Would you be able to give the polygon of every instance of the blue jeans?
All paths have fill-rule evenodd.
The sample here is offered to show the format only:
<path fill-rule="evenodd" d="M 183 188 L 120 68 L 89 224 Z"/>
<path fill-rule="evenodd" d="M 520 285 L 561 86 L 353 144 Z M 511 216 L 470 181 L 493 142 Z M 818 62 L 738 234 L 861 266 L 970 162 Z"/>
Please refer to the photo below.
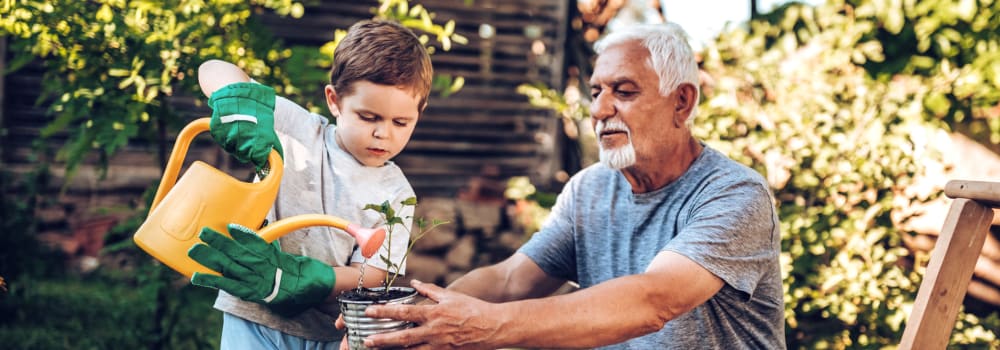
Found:
<path fill-rule="evenodd" d="M 280 350 L 289 349 L 316 350 L 339 350 L 340 341 L 328 342 L 320 342 L 308 340 L 281 332 L 243 319 L 228 313 L 224 313 L 220 350 L 245 350 L 268 349 Z"/>

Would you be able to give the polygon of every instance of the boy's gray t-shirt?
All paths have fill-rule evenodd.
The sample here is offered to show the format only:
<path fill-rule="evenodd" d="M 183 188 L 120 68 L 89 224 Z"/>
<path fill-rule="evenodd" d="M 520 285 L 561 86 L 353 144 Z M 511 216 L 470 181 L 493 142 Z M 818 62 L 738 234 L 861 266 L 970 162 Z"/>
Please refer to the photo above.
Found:
<path fill-rule="evenodd" d="M 597 163 L 573 176 L 559 196 L 551 214 L 541 229 L 519 251 L 532 259 L 550 276 L 578 282 L 583 289 L 615 278 L 644 272 L 654 257 L 662 251 L 674 251 L 697 263 L 723 280 L 724 288 L 705 303 L 665 324 L 660 331 L 607 347 L 611 349 L 784 349 L 784 307 L 779 258 L 780 250 L 780 232 L 771 194 L 765 181 L 759 174 L 706 146 L 689 170 L 673 183 L 653 192 L 633 195 L 630 185 L 621 172 Z M 681 286 L 664 284 L 662 288 L 684 288 Z"/>
<path fill-rule="evenodd" d="M 393 227 L 392 247 L 407 247 L 413 212 L 412 205 L 401 209 L 399 202 L 414 196 L 414 191 L 398 166 L 391 162 L 379 167 L 366 167 L 336 143 L 336 126 L 329 123 L 325 117 L 310 112 L 279 95 L 275 107 L 275 129 L 283 147 L 284 171 L 277 198 L 267 218 L 271 222 L 303 214 L 324 214 L 336 216 L 364 227 L 384 227 L 385 222 L 378 212 L 363 209 L 366 204 L 379 204 L 388 200 L 404 222 Z M 327 313 L 314 308 L 292 318 L 282 318 L 257 303 L 244 301 L 221 290 L 214 308 L 253 322 L 293 335 L 315 341 L 341 341 L 343 333 L 335 328 L 334 323 L 338 315 L 335 307 Z M 323 226 L 314 226 L 295 231 L 279 239 L 283 251 L 314 258 L 332 266 L 343 266 L 364 260 L 352 236 L 339 229 Z M 379 256 L 387 255 L 384 245 L 367 264 L 385 270 L 386 266 Z M 401 266 L 401 272 L 405 272 L 405 262 L 401 262 L 405 249 L 393 249 L 390 259 Z"/>

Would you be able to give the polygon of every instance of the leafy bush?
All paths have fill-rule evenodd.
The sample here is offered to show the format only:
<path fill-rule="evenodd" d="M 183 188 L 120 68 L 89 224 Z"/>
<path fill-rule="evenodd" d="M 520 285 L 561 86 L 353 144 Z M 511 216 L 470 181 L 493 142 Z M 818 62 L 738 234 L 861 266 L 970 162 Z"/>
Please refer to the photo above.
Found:
<path fill-rule="evenodd" d="M 104 166 L 109 157 L 133 139 L 156 140 L 170 128 L 176 129 L 182 121 L 167 101 L 171 95 L 196 92 L 196 69 L 200 63 L 210 58 L 219 58 L 234 62 L 258 77 L 268 77 L 288 83 L 277 63 L 292 53 L 280 48 L 263 27 L 252 20 L 250 15 L 254 9 L 266 8 L 283 15 L 302 16 L 302 4 L 288 0 L 226 1 L 222 0 L 98 1 L 38 1 L 16 0 L 0 3 L 0 35 L 11 36 L 10 49 L 15 59 L 9 63 L 11 72 L 41 57 L 45 70 L 40 103 L 46 104 L 55 118 L 42 131 L 43 138 L 68 132 L 69 141 L 62 145 L 56 160 L 65 161 L 70 175 L 88 155 L 96 155 Z"/>
<path fill-rule="evenodd" d="M 909 266 L 909 258 L 925 264 L 927 256 L 909 257 L 898 228 L 906 219 L 906 209 L 934 198 L 941 188 L 917 188 L 916 179 L 935 174 L 945 167 L 941 152 L 933 147 L 947 138 L 945 125 L 933 103 L 944 87 L 956 87 L 962 68 L 943 64 L 921 74 L 894 74 L 890 80 L 871 75 L 864 64 L 884 59 L 884 48 L 870 34 L 880 28 L 877 22 L 854 16 L 865 10 L 835 2 L 815 9 L 794 6 L 786 9 L 780 21 L 754 23 L 751 32 L 735 31 L 725 34 L 705 52 L 704 68 L 712 78 L 707 87 L 695 133 L 714 146 L 765 175 L 775 192 L 781 225 L 788 345 L 793 348 L 869 348 L 897 344 L 923 272 Z M 990 344 L 996 342 L 997 322 L 986 325 L 971 314 L 962 314 L 952 344 Z"/>
<path fill-rule="evenodd" d="M 55 272 L 59 269 L 44 262 L 50 259 L 57 260 L 61 257 L 59 252 L 49 249 L 36 240 L 37 221 L 33 212 L 40 199 L 39 192 L 49 183 L 48 167 L 40 166 L 18 177 L 7 169 L 0 169 L 0 212 L 5 216 L 0 222 L 0 257 L 0 277 L 8 284 L 24 275 L 46 274 Z M 5 283 L 0 282 L 0 287 Z"/>
<path fill-rule="evenodd" d="M 117 274 L 99 273 L 95 275 L 60 277 L 31 276 L 12 281 L 7 294 L 0 298 L 0 341 L 5 348 L 18 349 L 217 349 L 221 330 L 222 314 L 211 308 L 216 294 L 214 290 L 190 286 L 175 288 L 143 280 L 143 274 L 137 274 L 138 278 Z M 168 301 L 170 305 L 162 309 L 156 308 L 158 296 L 156 289 L 170 288 Z M 155 275 L 172 274 L 166 267 L 147 265 L 142 272 Z"/>

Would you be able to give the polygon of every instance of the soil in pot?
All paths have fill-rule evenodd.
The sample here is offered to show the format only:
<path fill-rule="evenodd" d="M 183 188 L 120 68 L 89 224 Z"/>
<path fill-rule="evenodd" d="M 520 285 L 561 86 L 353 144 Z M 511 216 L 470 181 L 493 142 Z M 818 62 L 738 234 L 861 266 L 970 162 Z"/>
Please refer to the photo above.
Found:
<path fill-rule="evenodd" d="M 378 304 L 412 295 L 414 291 L 412 288 L 403 289 L 400 287 L 391 288 L 386 293 L 382 287 L 379 287 L 374 289 L 365 288 L 348 290 L 342 293 L 338 296 L 338 300 L 360 302 L 368 302 Z"/>
<path fill-rule="evenodd" d="M 370 289 L 364 288 L 360 290 L 355 289 L 341 293 L 338 298 L 342 315 L 347 326 L 348 342 L 351 350 L 358 350 L 367 349 L 363 344 L 364 338 L 370 335 L 395 331 L 411 328 L 413 324 L 409 322 L 389 319 L 377 319 L 365 316 L 365 309 L 369 306 L 375 304 L 412 304 L 416 303 L 418 294 L 415 289 L 408 287 L 390 287 L 387 293 L 383 287 Z"/>

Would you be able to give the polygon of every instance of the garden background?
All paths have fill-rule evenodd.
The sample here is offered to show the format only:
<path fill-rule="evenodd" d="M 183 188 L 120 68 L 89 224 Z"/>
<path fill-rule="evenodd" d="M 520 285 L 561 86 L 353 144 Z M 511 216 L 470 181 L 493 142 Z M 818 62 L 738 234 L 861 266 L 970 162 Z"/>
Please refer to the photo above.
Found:
<path fill-rule="evenodd" d="M 445 284 L 467 270 L 505 258 L 535 231 L 565 179 L 595 159 L 584 88 L 593 57 L 588 45 L 620 22 L 662 20 L 668 9 L 622 1 L 423 1 L 387 0 L 341 4 L 330 1 L 255 0 L 42 1 L 0 1 L 1 100 L 0 209 L 0 342 L 7 348 L 139 348 L 162 349 L 217 348 L 221 315 L 210 307 L 215 292 L 193 286 L 137 249 L 130 237 L 145 216 L 174 135 L 189 120 L 209 113 L 193 78 L 198 63 L 215 57 L 235 62 L 261 81 L 323 115 L 320 91 L 339 32 L 361 18 L 381 17 L 397 20 L 425 35 L 436 68 L 435 94 L 411 144 L 397 160 L 417 188 L 419 215 L 452 221 L 418 243 L 408 277 Z M 789 4 L 761 13 L 754 2 L 733 1 L 754 8 L 751 22 L 732 25 L 699 50 L 703 96 L 693 131 L 707 143 L 764 174 L 773 188 L 781 222 L 788 347 L 847 349 L 892 348 L 899 340 L 948 202 L 940 193 L 946 180 L 954 178 L 997 179 L 1000 169 L 1000 3 L 986 0 L 830 0 L 815 6 Z M 1000 349 L 1000 246 L 995 228 L 987 241 L 951 342 L 955 348 Z M 188 157 L 206 160 L 233 174 L 249 174 L 248 168 L 224 155 L 206 139 L 199 140 Z"/>

